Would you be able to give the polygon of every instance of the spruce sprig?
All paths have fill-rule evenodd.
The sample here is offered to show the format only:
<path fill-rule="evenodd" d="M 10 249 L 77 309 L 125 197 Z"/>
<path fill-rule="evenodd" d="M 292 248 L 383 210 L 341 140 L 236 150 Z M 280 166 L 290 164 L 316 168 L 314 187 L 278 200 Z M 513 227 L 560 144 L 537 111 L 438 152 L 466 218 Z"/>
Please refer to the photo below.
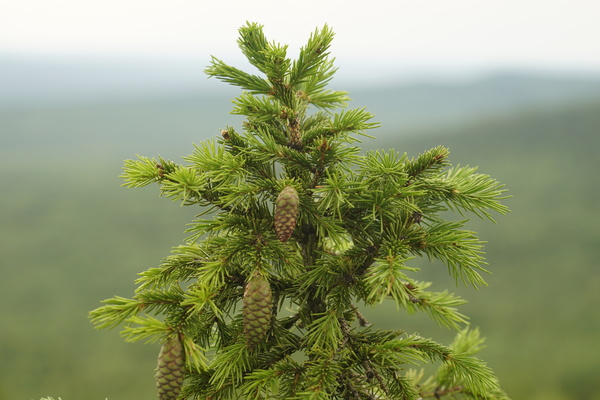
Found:
<path fill-rule="evenodd" d="M 167 391 L 185 398 L 236 399 L 396 399 L 449 398 L 506 399 L 493 373 L 475 354 L 483 344 L 478 330 L 468 328 L 468 318 L 457 310 L 466 301 L 447 291 L 429 291 L 431 283 L 418 280 L 422 257 L 440 260 L 456 280 L 476 287 L 485 285 L 483 244 L 474 232 L 464 228 L 467 213 L 492 220 L 492 212 L 506 214 L 504 187 L 472 167 L 450 166 L 448 149 L 439 146 L 412 158 L 395 150 L 361 153 L 355 142 L 379 125 L 365 108 L 337 110 L 349 101 L 347 92 L 327 89 L 336 70 L 329 52 L 334 33 L 328 26 L 314 31 L 296 59 L 287 58 L 288 47 L 267 40 L 260 25 L 249 23 L 240 29 L 239 48 L 261 75 L 250 74 L 213 57 L 206 74 L 245 90 L 233 102 L 233 113 L 246 117 L 241 130 L 227 126 L 219 138 L 198 143 L 182 165 L 166 159 L 143 157 L 126 161 L 122 176 L 128 188 L 157 183 L 163 196 L 190 206 L 201 206 L 198 216 L 189 226 L 190 237 L 159 265 L 141 273 L 132 299 L 116 296 L 89 314 L 98 328 L 110 328 L 124 324 L 123 335 L 127 341 L 161 341 L 167 349 L 175 342 L 184 351 L 177 365 L 186 360 L 184 387 Z M 438 325 L 459 331 L 450 347 L 400 330 L 380 330 L 368 323 L 359 307 L 394 301 L 399 311 L 427 313 Z M 439 362 L 439 372 L 427 378 L 411 366 Z M 170 377 L 163 356 L 161 380 Z M 447 219 L 453 211 L 461 215 L 461 220 Z M 179 386 L 180 378 L 166 380 Z M 158 393 L 168 393 L 160 384 Z"/>

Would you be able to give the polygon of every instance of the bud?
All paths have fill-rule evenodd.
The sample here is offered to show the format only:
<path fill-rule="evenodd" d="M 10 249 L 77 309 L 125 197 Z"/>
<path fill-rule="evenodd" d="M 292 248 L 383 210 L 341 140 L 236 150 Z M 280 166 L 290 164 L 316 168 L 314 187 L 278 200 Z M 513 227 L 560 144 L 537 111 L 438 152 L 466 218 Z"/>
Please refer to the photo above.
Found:
<path fill-rule="evenodd" d="M 183 382 L 184 366 L 184 352 L 182 344 L 178 337 L 170 337 L 163 345 L 159 353 L 157 371 L 155 376 L 159 400 L 177 400 Z"/>
<path fill-rule="evenodd" d="M 269 281 L 259 274 L 254 274 L 247 283 L 244 293 L 243 300 L 243 322 L 247 345 L 251 349 L 262 341 L 270 328 L 272 315 L 272 296 Z"/>
<path fill-rule="evenodd" d="M 280 193 L 277 198 L 275 204 L 275 229 L 280 241 L 285 242 L 290 238 L 295 228 L 297 220 L 297 216 L 299 208 L 299 197 L 297 191 L 291 186 L 286 186 Z"/>

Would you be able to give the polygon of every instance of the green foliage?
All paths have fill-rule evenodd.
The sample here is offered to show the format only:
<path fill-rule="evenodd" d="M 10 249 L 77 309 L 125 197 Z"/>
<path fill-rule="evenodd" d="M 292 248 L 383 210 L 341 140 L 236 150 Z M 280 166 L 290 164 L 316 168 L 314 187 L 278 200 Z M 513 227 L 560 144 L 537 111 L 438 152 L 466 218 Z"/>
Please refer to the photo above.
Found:
<path fill-rule="evenodd" d="M 296 60 L 287 59 L 287 47 L 268 42 L 259 24 L 248 24 L 240 29 L 239 45 L 246 57 L 264 76 L 251 75 L 214 58 L 206 74 L 246 90 L 234 100 L 234 113 L 247 117 L 241 133 L 227 126 L 220 139 L 198 144 L 185 165 L 146 157 L 126 161 L 123 176 L 127 187 L 140 187 L 156 181 L 163 195 L 185 205 L 202 205 L 203 211 L 188 229 L 192 236 L 159 266 L 142 273 L 133 299 L 116 296 L 91 313 L 92 321 L 101 329 L 124 324 L 123 336 L 128 340 L 164 341 L 176 334 L 183 341 L 187 371 L 182 397 L 222 399 L 236 398 L 357 399 L 376 398 L 405 399 L 455 397 L 479 399 L 505 399 L 491 370 L 474 355 L 481 347 L 479 332 L 465 327 L 468 318 L 456 310 L 465 300 L 447 292 L 429 292 L 430 283 L 417 280 L 419 255 L 442 261 L 456 280 L 475 287 L 485 286 L 483 244 L 474 232 L 464 229 L 465 220 L 445 220 L 451 211 L 492 219 L 491 212 L 507 213 L 500 201 L 506 197 L 501 183 L 468 167 L 450 167 L 447 148 L 436 147 L 412 159 L 396 151 L 373 151 L 361 156 L 354 137 L 379 126 L 364 108 L 332 112 L 347 103 L 347 93 L 324 89 L 335 71 L 328 50 L 334 34 L 327 26 L 313 33 Z M 403 331 L 374 329 L 362 315 L 358 305 L 374 306 L 386 300 L 409 312 L 423 311 L 442 326 L 460 331 L 450 347 Z M 297 193 L 293 209 L 297 216 L 291 237 L 280 240 L 274 228 L 274 203 L 283 189 Z M 255 306 L 268 334 L 248 328 L 242 310 L 249 303 Z M 440 362 L 439 371 L 429 379 L 407 369 L 410 365 Z M 261 289 L 244 290 L 259 275 Z M 257 297 L 247 302 L 247 292 Z"/>

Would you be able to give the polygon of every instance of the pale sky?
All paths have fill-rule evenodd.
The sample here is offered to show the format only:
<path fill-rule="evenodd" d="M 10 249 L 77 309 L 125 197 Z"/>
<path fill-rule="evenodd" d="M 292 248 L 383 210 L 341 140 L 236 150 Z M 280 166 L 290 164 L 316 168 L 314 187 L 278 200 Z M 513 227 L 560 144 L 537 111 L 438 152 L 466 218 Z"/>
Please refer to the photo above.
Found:
<path fill-rule="evenodd" d="M 238 57 L 237 30 L 247 20 L 263 23 L 268 39 L 290 44 L 289 55 L 293 56 L 315 28 L 327 23 L 337 32 L 331 52 L 340 61 L 347 63 L 354 61 L 373 66 L 386 64 L 437 67 L 496 68 L 501 67 L 600 70 L 600 1 L 596 0 L 314 0 L 291 1 L 271 0 L 93 0 L 7 0 L 0 8 L 0 53 L 85 54 L 144 56 L 183 56 L 206 57 L 214 55 L 227 60 Z"/>

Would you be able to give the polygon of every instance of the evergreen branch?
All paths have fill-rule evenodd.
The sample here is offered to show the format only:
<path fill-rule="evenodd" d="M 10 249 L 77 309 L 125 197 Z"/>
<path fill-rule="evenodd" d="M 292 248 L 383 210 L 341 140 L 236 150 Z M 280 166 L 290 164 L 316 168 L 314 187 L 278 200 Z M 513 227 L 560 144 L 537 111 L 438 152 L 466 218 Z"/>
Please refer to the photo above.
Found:
<path fill-rule="evenodd" d="M 279 392 L 285 398 L 295 398 L 296 394 L 299 392 L 303 385 L 303 378 L 306 371 L 306 367 L 292 360 L 286 360 L 276 365 L 276 370 L 281 377 L 280 381 Z"/>
<path fill-rule="evenodd" d="M 388 398 L 391 394 L 386 383 L 378 372 L 374 367 L 373 369 L 372 363 L 368 360 L 363 360 L 362 365 L 368 377 L 374 377 L 378 383 L 378 387 Z"/>
<path fill-rule="evenodd" d="M 389 398 L 396 400 L 414 400 L 416 399 L 421 400 L 416 386 L 412 380 L 406 377 L 399 375 L 396 370 L 392 368 L 388 368 L 383 371 L 387 379 L 390 393 L 392 394 Z"/>
<path fill-rule="evenodd" d="M 479 241 L 474 232 L 466 230 L 458 229 L 464 225 L 465 221 L 447 221 L 433 224 L 426 230 L 415 230 L 414 232 L 418 234 L 412 244 L 411 251 L 415 254 L 425 253 L 431 258 L 439 259 L 447 265 L 450 273 L 458 281 L 459 277 L 466 284 L 470 284 L 477 288 L 479 286 L 488 285 L 477 271 L 488 272 L 481 265 L 485 263 L 482 250 L 484 242 Z"/>
<path fill-rule="evenodd" d="M 362 173 L 363 180 L 372 188 L 382 188 L 391 185 L 399 189 L 404 187 L 409 178 L 409 176 L 405 170 L 406 160 L 406 155 L 397 152 L 392 149 L 386 152 L 377 150 L 375 151 L 368 151 L 361 161 Z"/>
<path fill-rule="evenodd" d="M 243 136 L 236 132 L 234 128 L 230 126 L 225 127 L 227 128 L 221 131 L 222 140 L 220 141 L 224 146 L 225 150 L 235 156 L 247 148 L 247 143 Z"/>
<path fill-rule="evenodd" d="M 348 243 L 348 236 L 347 232 L 341 224 L 339 220 L 335 218 L 312 213 L 312 215 L 317 223 L 317 231 L 318 237 L 322 238 L 326 238 L 330 241 L 337 247 L 343 246 Z"/>
<path fill-rule="evenodd" d="M 369 304 L 380 303 L 389 296 L 393 299 L 399 308 L 406 308 L 411 298 L 411 292 L 406 284 L 413 281 L 405 275 L 403 271 L 409 271 L 416 272 L 417 269 L 408 267 L 403 264 L 411 258 L 401 258 L 390 255 L 382 259 L 377 259 L 365 273 L 364 283 L 367 285 L 368 297 L 364 300 Z"/>
<path fill-rule="evenodd" d="M 255 23 L 248 22 L 245 26 L 239 29 L 240 36 L 238 40 L 238 44 L 243 53 L 251 64 L 253 65 L 266 75 L 271 80 L 283 80 L 290 66 L 290 60 L 286 58 L 286 52 L 287 46 L 280 46 L 274 43 L 269 43 L 266 38 L 263 32 L 263 26 Z"/>
<path fill-rule="evenodd" d="M 190 306 L 190 312 L 198 314 L 205 312 L 209 312 L 216 317 L 220 317 L 223 312 L 218 303 L 214 301 L 216 294 L 215 292 L 217 288 L 207 285 L 195 285 L 189 288 L 186 293 L 186 298 L 181 303 L 182 306 Z"/>
<path fill-rule="evenodd" d="M 262 206 L 258 197 L 265 190 L 254 182 L 239 182 L 234 184 L 235 185 L 235 189 L 228 190 L 223 192 L 219 199 L 219 204 L 222 208 L 234 210 L 243 210 L 247 213 L 256 215 L 257 213 L 249 211 Z M 243 216 L 234 214 L 234 219 L 241 220 Z M 223 220 L 224 223 L 230 221 Z"/>
<path fill-rule="evenodd" d="M 139 274 L 141 276 L 134 282 L 140 286 L 137 287 L 136 292 L 142 292 L 159 288 L 170 285 L 176 282 L 186 281 L 196 274 L 198 267 L 208 260 L 208 254 L 199 245 L 181 245 L 176 247 L 172 250 L 174 254 L 166 257 L 158 268 L 151 268 Z"/>
<path fill-rule="evenodd" d="M 338 107 L 345 107 L 351 99 L 348 95 L 348 92 L 344 91 L 323 90 L 321 91 L 314 91 L 310 94 L 305 95 L 308 102 L 313 105 L 319 108 L 324 109 L 332 109 Z"/>
<path fill-rule="evenodd" d="M 227 381 L 221 386 L 211 385 L 210 380 L 214 371 L 210 369 L 199 373 L 191 375 L 191 378 L 189 384 L 183 388 L 183 398 L 198 398 L 218 400 L 223 400 L 233 398 L 238 395 L 237 388 L 232 381 Z"/>
<path fill-rule="evenodd" d="M 254 361 L 250 356 L 249 350 L 244 342 L 235 343 L 222 349 L 216 356 L 211 365 L 214 371 L 210 379 L 210 384 L 217 388 L 219 388 L 230 384 L 237 385 L 241 383 L 245 373 L 252 370 Z"/>
<path fill-rule="evenodd" d="M 165 290 L 158 290 L 138 292 L 136 293 L 135 298 L 145 305 L 145 309 L 148 310 L 148 307 L 170 307 L 168 306 L 176 307 L 180 305 L 184 298 L 184 293 L 180 287 L 176 285 L 174 285 Z"/>
<path fill-rule="evenodd" d="M 304 99 L 309 103 L 321 109 L 331 109 L 335 107 L 345 107 L 350 99 L 347 92 L 343 91 L 334 91 L 325 89 L 326 85 L 330 82 L 337 70 L 333 65 L 334 59 L 329 60 L 324 60 L 316 74 L 311 76 L 298 86 L 300 97 Z"/>
<path fill-rule="evenodd" d="M 274 97 L 283 104 L 290 107 L 294 106 L 295 98 L 295 91 L 292 85 L 288 85 L 288 76 L 290 72 L 291 60 L 286 57 L 287 50 L 287 46 L 282 46 L 274 42 L 268 43 L 262 31 L 262 25 L 248 23 L 247 26 L 240 29 L 240 37 L 238 43 L 242 51 L 252 65 L 256 66 L 259 70 L 265 74 L 271 86 L 269 91 L 263 94 L 268 94 Z"/>
<path fill-rule="evenodd" d="M 340 171 L 327 171 L 325 172 L 326 176 L 319 186 L 316 186 L 313 192 L 318 199 L 317 209 L 322 213 L 330 212 L 341 220 L 342 218 L 342 209 L 351 208 L 354 206 L 349 199 L 356 191 L 360 189 L 356 183 L 348 179 L 348 174 Z"/>
<path fill-rule="evenodd" d="M 361 327 L 366 327 L 371 326 L 371 324 L 364 316 L 356 306 L 352 305 L 351 307 L 355 313 Z"/>
<path fill-rule="evenodd" d="M 306 391 L 297 393 L 298 398 L 310 400 L 323 400 L 330 399 L 332 395 L 336 390 L 338 386 L 338 377 L 341 373 L 340 366 L 333 362 L 328 355 L 325 354 L 317 360 L 307 363 L 306 373 L 304 374 Z"/>
<path fill-rule="evenodd" d="M 247 374 L 244 378 L 244 382 L 240 389 L 241 392 L 253 399 L 262 398 L 271 398 L 273 393 L 279 393 L 287 398 L 294 398 L 297 392 L 305 387 L 303 380 L 306 368 L 289 357 L 288 353 L 281 357 L 277 357 L 277 361 L 273 363 L 262 363 L 260 367 Z M 264 369 L 267 365 L 271 369 Z"/>
<path fill-rule="evenodd" d="M 115 296 L 115 297 L 101 301 L 106 305 L 98 308 L 90 312 L 91 322 L 96 325 L 96 329 L 112 328 L 120 324 L 129 318 L 135 315 L 144 309 L 145 305 L 141 302 L 135 299 L 130 299 L 119 296 Z"/>
<path fill-rule="evenodd" d="M 395 365 L 410 364 L 417 365 L 423 362 L 440 360 L 444 361 L 452 351 L 448 348 L 439 344 L 430 339 L 426 339 L 416 335 L 412 335 L 402 339 L 391 340 L 381 343 L 376 343 L 372 348 L 373 356 L 380 365 Z"/>
<path fill-rule="evenodd" d="M 253 121 L 253 124 L 247 124 L 248 131 L 245 137 L 248 144 L 247 148 L 244 152 L 244 155 L 250 158 L 255 162 L 249 165 L 252 167 L 254 163 L 263 163 L 261 164 L 273 163 L 280 158 L 281 146 L 287 145 L 287 137 L 282 129 L 276 129 L 271 124 Z M 270 176 L 275 175 L 271 173 Z"/>
<path fill-rule="evenodd" d="M 491 369 L 482 361 L 474 357 L 466 356 L 459 354 L 454 354 L 445 361 L 445 368 L 442 373 L 438 373 L 438 381 L 447 386 L 461 386 L 467 391 L 478 396 L 484 397 L 491 393 L 498 392 L 500 389 Z"/>
<path fill-rule="evenodd" d="M 354 276 L 353 270 L 354 266 L 348 260 L 342 259 L 333 255 L 324 255 L 318 259 L 315 266 L 306 272 L 300 285 L 299 290 L 302 295 L 300 298 L 302 302 L 310 303 L 312 297 L 322 299 L 334 309 L 341 310 L 352 309 L 353 292 L 360 291 L 360 285 Z"/>
<path fill-rule="evenodd" d="M 449 293 L 445 290 L 441 292 L 428 292 L 423 290 L 431 284 L 427 282 L 413 282 L 406 285 L 411 294 L 410 301 L 407 305 L 408 312 L 414 312 L 415 308 L 425 311 L 438 325 L 452 329 L 460 329 L 460 324 L 466 324 L 469 318 L 458 312 L 456 307 L 466 304 L 466 300 Z"/>
<path fill-rule="evenodd" d="M 286 57 L 287 53 L 287 45 L 281 46 L 273 42 L 267 44 L 265 52 L 268 58 L 268 63 L 266 64 L 265 73 L 270 81 L 274 86 L 285 83 L 286 76 L 288 75 L 291 64 L 291 60 Z"/>
<path fill-rule="evenodd" d="M 454 352 L 466 356 L 471 356 L 478 353 L 484 349 L 485 338 L 481 337 L 480 332 L 478 328 L 470 329 L 471 328 L 466 328 L 458 332 L 453 341 L 450 345 Z"/>
<path fill-rule="evenodd" d="M 208 366 L 208 361 L 205 355 L 205 350 L 197 344 L 189 337 L 183 335 L 183 345 L 185 353 L 185 359 L 186 365 L 189 371 L 202 372 L 207 370 Z"/>
<path fill-rule="evenodd" d="M 173 171 L 165 175 L 165 179 L 161 187 L 161 194 L 175 201 L 181 200 L 183 204 L 192 204 L 202 198 L 206 182 L 205 178 L 197 173 L 197 171 L 191 168 L 179 166 Z"/>
<path fill-rule="evenodd" d="M 333 39 L 334 33 L 326 24 L 321 30 L 317 29 L 311 35 L 306 45 L 301 48 L 299 58 L 292 63 L 289 79 L 290 86 L 297 86 L 311 76 L 316 74 L 319 70 L 323 62 L 329 54 L 327 51 Z"/>
<path fill-rule="evenodd" d="M 420 210 L 409 200 L 404 199 L 402 196 L 398 195 L 393 185 L 392 184 L 379 188 L 373 188 L 359 200 L 361 204 L 370 205 L 370 210 L 363 210 L 368 212 L 363 217 L 363 219 L 373 223 L 372 230 L 378 225 L 378 233 L 381 238 L 389 239 L 389 233 L 395 230 L 399 225 L 399 221 L 402 221 L 404 215 L 408 213 L 412 214 Z"/>
<path fill-rule="evenodd" d="M 155 289 L 172 284 L 174 282 L 187 281 L 196 272 L 195 268 L 191 268 L 187 266 L 180 264 L 176 261 L 167 261 L 160 267 L 150 268 L 143 272 L 139 273 L 140 277 L 134 282 L 139 285 L 135 292 L 141 292 Z"/>
<path fill-rule="evenodd" d="M 170 307 L 176 307 L 183 298 L 180 289 L 178 288 L 168 291 L 157 291 L 137 293 L 134 299 L 130 299 L 118 296 L 102 301 L 106 305 L 98 308 L 90 312 L 90 317 L 93 323 L 97 325 L 96 329 L 112 328 L 136 316 L 139 312 L 144 311 L 146 312 L 155 310 L 162 311 Z"/>
<path fill-rule="evenodd" d="M 262 369 L 258 370 L 254 370 L 245 377 L 244 383 L 239 390 L 244 394 L 244 398 L 255 400 L 259 400 L 267 398 L 269 393 L 275 390 L 279 380 L 279 376 L 281 373 L 276 369 Z"/>
<path fill-rule="evenodd" d="M 424 339 L 417 336 L 412 336 L 402 340 L 388 342 L 384 348 L 392 347 L 403 353 L 408 346 L 421 352 L 432 360 L 440 360 L 444 363 L 437 372 L 436 379 L 439 387 L 460 387 L 462 391 L 466 391 L 482 398 L 488 398 L 489 393 L 495 395 L 501 392 L 492 371 L 480 360 L 471 355 L 480 350 L 482 342 L 478 330 L 471 331 L 467 328 L 458 333 L 454 342 L 450 347 L 442 346 L 428 339 Z"/>
<path fill-rule="evenodd" d="M 443 167 L 447 165 L 447 158 L 449 154 L 449 150 L 441 145 L 419 155 L 418 157 L 406 162 L 404 168 L 409 177 L 414 178 L 426 172 L 431 173 L 438 171 Z"/>
<path fill-rule="evenodd" d="M 331 122 L 330 120 L 330 116 L 320 111 L 310 115 L 303 119 L 302 123 L 303 135 L 303 139 L 306 144 L 311 145 L 315 140 L 321 141 L 329 135 Z M 335 143 L 335 141 L 329 141 L 329 143 Z"/>
<path fill-rule="evenodd" d="M 165 160 L 161 158 L 157 159 L 138 155 L 138 160 L 126 160 L 123 168 L 123 172 L 119 177 L 125 180 L 123 186 L 132 188 L 133 187 L 144 187 L 151 183 L 160 181 L 164 178 L 166 174 L 173 172 L 177 167 L 175 163 Z"/>
<path fill-rule="evenodd" d="M 470 211 L 482 218 L 487 218 L 495 222 L 491 215 L 487 210 L 492 210 L 504 215 L 508 212 L 508 208 L 499 201 L 511 197 L 502 195 L 506 191 L 503 185 L 499 183 L 488 175 L 475 173 L 477 167 L 463 167 L 457 166 L 448 170 L 446 174 L 445 178 L 451 186 L 453 188 L 445 201 L 449 208 L 461 212 L 464 210 Z"/>
<path fill-rule="evenodd" d="M 211 61 L 211 66 L 205 69 L 205 73 L 210 77 L 215 77 L 224 82 L 237 86 L 254 94 L 269 94 L 271 91 L 271 86 L 269 82 L 258 76 L 249 74 L 228 65 L 222 61 L 212 56 Z"/>
<path fill-rule="evenodd" d="M 314 96 L 316 95 L 323 94 L 327 85 L 331 80 L 339 68 L 334 67 L 334 63 L 335 59 L 329 59 L 325 58 L 319 65 L 318 69 L 315 74 L 311 75 L 305 80 L 297 86 L 304 96 L 308 98 L 309 102 L 316 105 L 314 102 Z M 346 91 L 339 93 L 343 96 L 347 95 Z M 343 106 L 343 103 L 338 105 Z"/>
<path fill-rule="evenodd" d="M 245 92 L 233 100 L 234 108 L 230 113 L 234 115 L 244 115 L 250 117 L 253 123 L 262 122 L 273 122 L 275 121 L 281 123 L 283 114 L 282 105 L 277 101 L 271 97 L 265 96 L 258 96 Z"/>
<path fill-rule="evenodd" d="M 198 171 L 202 177 L 202 181 L 210 184 L 212 190 L 219 190 L 221 186 L 235 185 L 244 182 L 248 173 L 245 167 L 246 161 L 245 157 L 238 155 L 237 156 L 225 151 L 223 146 L 218 146 L 214 140 L 202 142 L 200 145 L 195 145 L 194 152 L 183 159 L 192 163 L 194 167 L 188 169 Z"/>
<path fill-rule="evenodd" d="M 127 319 L 127 324 L 121 333 L 121 336 L 124 337 L 126 342 L 133 342 L 146 339 L 146 343 L 152 343 L 158 340 L 160 335 L 164 334 L 168 329 L 165 323 L 155 318 L 148 316 L 133 316 Z M 131 326 L 133 325 L 139 325 L 137 326 Z"/>
<path fill-rule="evenodd" d="M 313 321 L 305 337 L 305 346 L 312 352 L 326 351 L 332 349 L 336 350 L 341 341 L 342 335 L 339 319 L 335 310 L 331 310 Z"/>
<path fill-rule="evenodd" d="M 215 261 L 211 261 L 203 264 L 198 270 L 198 282 L 205 286 L 209 288 L 215 288 L 222 287 L 227 280 L 228 274 L 227 268 L 225 268 L 228 262 L 222 259 L 218 259 Z"/>
<path fill-rule="evenodd" d="M 337 135 L 341 133 L 357 133 L 370 138 L 374 138 L 364 133 L 365 130 L 372 129 L 379 127 L 381 123 L 373 122 L 367 122 L 375 116 L 371 113 L 366 111 L 366 108 L 357 108 L 359 109 L 344 110 L 339 113 L 335 114 L 333 119 L 329 128 L 331 135 Z"/>
<path fill-rule="evenodd" d="M 330 114 L 319 110 L 309 115 L 305 115 L 302 122 L 302 126 L 304 131 L 304 138 L 307 142 L 311 140 L 316 136 L 318 136 L 321 134 L 310 135 L 309 132 L 314 129 L 322 127 L 329 123 L 330 119 Z"/>

